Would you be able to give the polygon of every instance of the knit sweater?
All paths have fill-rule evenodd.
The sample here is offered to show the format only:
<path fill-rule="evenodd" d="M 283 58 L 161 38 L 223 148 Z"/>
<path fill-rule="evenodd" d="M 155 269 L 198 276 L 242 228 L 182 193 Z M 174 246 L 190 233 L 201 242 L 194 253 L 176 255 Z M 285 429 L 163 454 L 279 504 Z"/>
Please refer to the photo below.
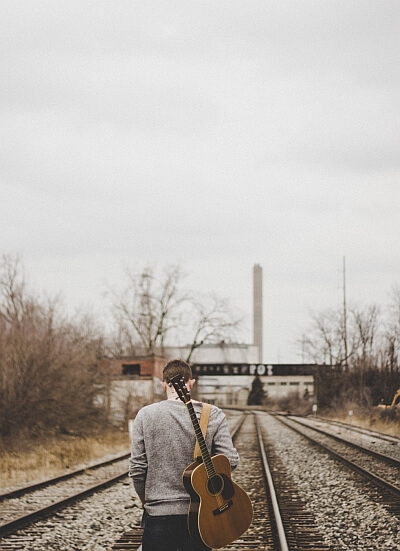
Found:
<path fill-rule="evenodd" d="M 132 479 L 136 492 L 140 495 L 145 495 L 145 502 L 144 507 L 147 513 L 154 516 L 167 515 L 182 515 L 188 512 L 189 496 L 183 484 L 182 475 L 186 467 L 191 463 L 196 440 L 189 413 L 184 403 L 180 401 L 166 400 L 143 407 L 138 413 L 133 424 L 131 457 L 129 461 L 129 475 Z M 206 440 L 207 448 L 212 455 L 221 453 L 227 456 L 233 469 L 239 462 L 239 456 L 233 445 L 224 413 L 217 406 L 212 406 L 208 427 Z M 193 405 L 198 418 L 201 410 L 201 403 L 193 401 Z"/>

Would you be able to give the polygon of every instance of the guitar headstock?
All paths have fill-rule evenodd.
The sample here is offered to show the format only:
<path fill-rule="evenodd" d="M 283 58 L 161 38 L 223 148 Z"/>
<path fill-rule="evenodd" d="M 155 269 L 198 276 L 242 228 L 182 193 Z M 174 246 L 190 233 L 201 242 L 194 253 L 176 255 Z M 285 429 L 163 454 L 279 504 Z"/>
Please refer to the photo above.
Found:
<path fill-rule="evenodd" d="M 191 400 L 190 392 L 186 385 L 183 377 L 179 375 L 176 375 L 170 379 L 170 386 L 173 386 L 177 393 L 179 398 L 186 404 L 187 403 Z"/>

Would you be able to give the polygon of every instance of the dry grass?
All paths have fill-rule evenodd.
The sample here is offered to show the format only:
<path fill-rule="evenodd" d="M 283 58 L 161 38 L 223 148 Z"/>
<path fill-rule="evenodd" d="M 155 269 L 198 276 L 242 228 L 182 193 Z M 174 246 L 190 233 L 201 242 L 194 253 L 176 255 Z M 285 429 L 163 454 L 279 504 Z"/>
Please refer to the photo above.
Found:
<path fill-rule="evenodd" d="M 379 412 L 367 415 L 358 414 L 355 412 L 351 416 L 345 413 L 330 414 L 328 415 L 331 419 L 363 428 L 369 429 L 391 436 L 400 437 L 400 424 L 398 420 L 385 419 L 380 416 Z"/>
<path fill-rule="evenodd" d="M 103 457 L 112 454 L 129 451 L 129 435 L 124 431 L 116 430 L 99 436 L 82 438 L 67 436 L 62 436 L 48 440 L 39 444 L 30 444 L 28 450 L 9 451 L 5 450 L 0 450 L 0 489 L 43 479 L 65 473 L 80 465 Z"/>

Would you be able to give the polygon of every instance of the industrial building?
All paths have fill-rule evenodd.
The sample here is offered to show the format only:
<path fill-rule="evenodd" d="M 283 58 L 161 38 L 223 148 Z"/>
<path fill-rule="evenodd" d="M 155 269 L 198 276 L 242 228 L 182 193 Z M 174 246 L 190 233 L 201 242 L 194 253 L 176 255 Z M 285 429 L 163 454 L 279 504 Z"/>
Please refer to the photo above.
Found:
<path fill-rule="evenodd" d="M 245 405 L 255 377 L 259 377 L 263 384 L 265 394 L 268 398 L 275 399 L 283 398 L 293 394 L 300 397 L 307 396 L 311 397 L 314 393 L 314 375 L 316 366 L 299 364 L 263 364 L 263 284 L 262 267 L 256 263 L 253 268 L 253 344 L 223 342 L 205 344 L 193 351 L 191 358 L 193 374 L 197 381 L 193 394 L 195 398 L 220 405 Z M 163 398 L 162 379 L 162 370 L 167 361 L 175 358 L 186 359 L 190 351 L 190 346 L 164 348 L 163 356 L 153 354 L 131 358 L 107 359 L 107 368 L 112 379 L 109 392 L 110 409 L 121 418 L 131 410 Z"/>

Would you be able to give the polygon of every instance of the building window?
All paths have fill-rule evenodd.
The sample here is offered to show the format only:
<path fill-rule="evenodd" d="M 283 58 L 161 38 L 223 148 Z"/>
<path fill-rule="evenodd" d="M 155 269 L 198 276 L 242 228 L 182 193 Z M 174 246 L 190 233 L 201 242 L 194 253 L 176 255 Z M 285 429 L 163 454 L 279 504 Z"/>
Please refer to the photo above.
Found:
<path fill-rule="evenodd" d="M 289 385 L 292 386 L 299 386 L 299 382 L 290 382 Z"/>
<path fill-rule="evenodd" d="M 275 386 L 275 382 L 269 382 L 268 381 L 267 386 Z"/>
<path fill-rule="evenodd" d="M 280 382 L 281 386 L 286 386 L 287 384 L 287 382 L 281 382 L 281 384 Z"/>
<path fill-rule="evenodd" d="M 140 374 L 140 364 L 122 364 L 122 374 L 124 375 L 135 376 L 139 376 Z"/>

